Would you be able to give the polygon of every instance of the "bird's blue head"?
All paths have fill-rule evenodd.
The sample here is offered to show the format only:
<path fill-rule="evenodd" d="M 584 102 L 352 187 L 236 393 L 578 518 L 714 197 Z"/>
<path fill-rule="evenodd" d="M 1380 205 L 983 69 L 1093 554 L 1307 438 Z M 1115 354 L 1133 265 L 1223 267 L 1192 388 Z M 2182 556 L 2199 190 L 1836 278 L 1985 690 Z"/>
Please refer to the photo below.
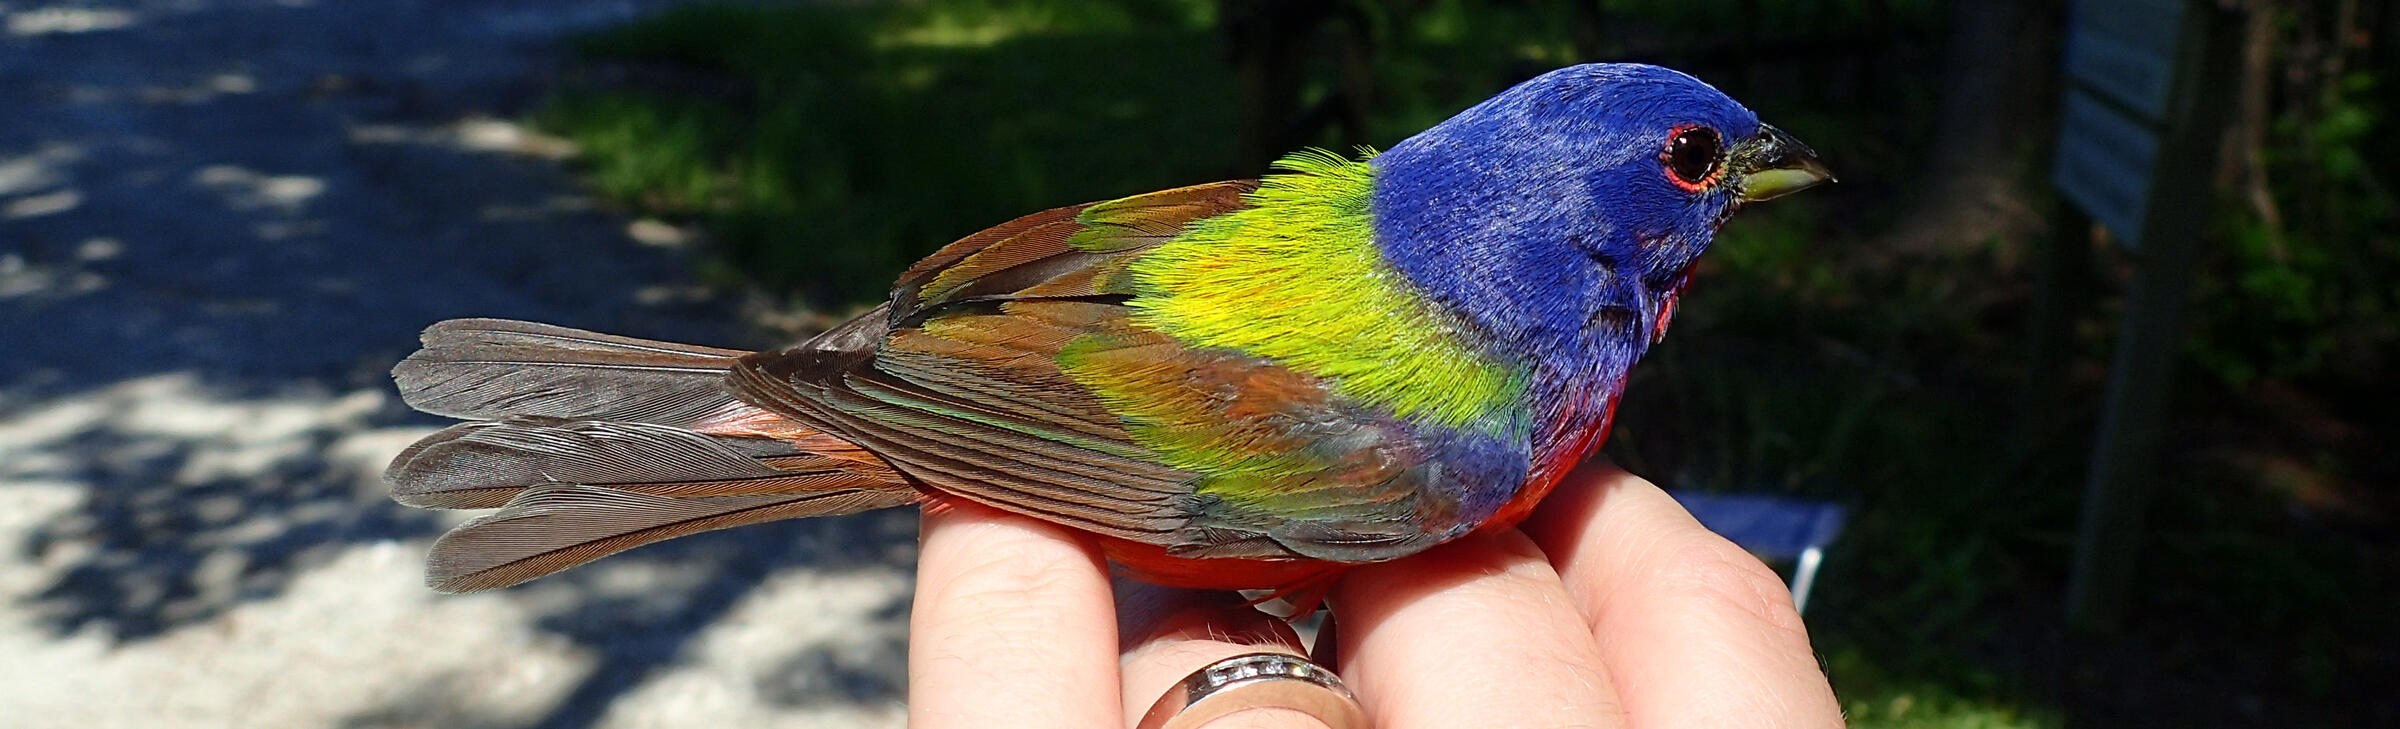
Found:
<path fill-rule="evenodd" d="M 1560 69 L 1524 82 L 1376 156 L 1374 210 L 1378 243 L 1390 263 L 1437 302 L 1483 331 L 1502 352 L 1588 366 L 1602 360 L 1630 363 L 1648 344 L 1684 275 L 1727 217 L 1744 203 L 1778 196 L 1831 179 L 1812 152 L 1714 88 L 1686 74 L 1653 65 L 1591 64 Z"/>

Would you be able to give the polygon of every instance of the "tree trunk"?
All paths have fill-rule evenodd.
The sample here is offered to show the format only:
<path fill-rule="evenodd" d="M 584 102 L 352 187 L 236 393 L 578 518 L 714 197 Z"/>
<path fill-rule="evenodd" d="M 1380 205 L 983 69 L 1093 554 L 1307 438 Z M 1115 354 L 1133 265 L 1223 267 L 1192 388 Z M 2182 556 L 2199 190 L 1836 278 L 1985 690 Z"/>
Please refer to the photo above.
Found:
<path fill-rule="evenodd" d="M 2015 187 L 2031 170 L 2026 166 L 2053 135 L 2062 6 L 2056 2 L 2021 2 L 2017 0 L 1958 0 L 1952 4 L 1942 100 L 1934 146 L 1919 175 L 1924 197 L 1906 206 L 1913 212 L 1894 227 L 1887 250 L 1923 253 L 1979 246 L 1994 238 L 2023 239 L 2042 223 L 2039 214 L 2020 201 Z"/>
<path fill-rule="evenodd" d="M 2220 150 L 2217 183 L 2218 189 L 2239 191 L 2241 198 L 2266 227 L 2273 255 L 2279 260 L 2285 256 L 2281 239 L 2282 216 L 2269 185 L 2264 152 L 2272 117 L 2279 15 L 2270 0 L 2250 0 L 2244 4 L 2245 15 L 2238 86 L 2233 99 L 2233 115 Z"/>

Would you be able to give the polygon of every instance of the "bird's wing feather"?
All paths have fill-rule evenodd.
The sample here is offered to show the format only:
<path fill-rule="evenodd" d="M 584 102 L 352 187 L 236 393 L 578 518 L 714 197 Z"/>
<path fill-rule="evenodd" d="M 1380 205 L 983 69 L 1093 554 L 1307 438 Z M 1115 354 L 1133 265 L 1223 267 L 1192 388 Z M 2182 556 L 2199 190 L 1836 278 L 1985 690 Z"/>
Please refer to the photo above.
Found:
<path fill-rule="evenodd" d="M 1251 183 L 1218 183 L 1039 213 L 971 236 L 926 259 L 899 279 L 880 343 L 872 351 L 814 343 L 744 358 L 731 378 L 742 399 L 864 444 L 903 471 L 939 490 L 1108 535 L 1163 546 L 1183 556 L 1376 560 L 1402 556 L 1452 535 L 1428 533 L 1427 525 L 1448 526 L 1451 507 L 1425 487 L 1440 471 L 1400 422 L 1342 399 L 1320 378 L 1238 352 L 1192 347 L 1139 325 L 1124 302 L 1134 293 L 1123 272 L 1128 263 L 1193 222 L 1243 207 Z"/>
<path fill-rule="evenodd" d="M 889 316 L 894 325 L 920 323 L 928 315 L 971 302 L 1127 294 L 1120 275 L 1133 254 L 1171 239 L 1190 223 L 1246 207 L 1244 195 L 1256 189 L 1256 182 L 1244 180 L 1189 186 L 1097 203 L 1063 207 L 1028 215 L 963 238 L 915 264 L 896 281 Z"/>

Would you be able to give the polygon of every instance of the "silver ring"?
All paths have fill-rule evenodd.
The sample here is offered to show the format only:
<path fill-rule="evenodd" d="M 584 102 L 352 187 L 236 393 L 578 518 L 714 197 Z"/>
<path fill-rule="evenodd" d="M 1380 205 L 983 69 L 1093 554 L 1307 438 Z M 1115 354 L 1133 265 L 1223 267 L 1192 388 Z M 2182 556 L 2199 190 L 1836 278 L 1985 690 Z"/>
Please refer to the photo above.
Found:
<path fill-rule="evenodd" d="M 1306 713 L 1334 729 L 1370 729 L 1361 704 L 1333 671 L 1290 654 L 1261 652 L 1234 656 L 1201 668 L 1170 687 L 1146 713 L 1136 729 L 1190 729 L 1238 711 L 1263 708 L 1282 708 Z"/>

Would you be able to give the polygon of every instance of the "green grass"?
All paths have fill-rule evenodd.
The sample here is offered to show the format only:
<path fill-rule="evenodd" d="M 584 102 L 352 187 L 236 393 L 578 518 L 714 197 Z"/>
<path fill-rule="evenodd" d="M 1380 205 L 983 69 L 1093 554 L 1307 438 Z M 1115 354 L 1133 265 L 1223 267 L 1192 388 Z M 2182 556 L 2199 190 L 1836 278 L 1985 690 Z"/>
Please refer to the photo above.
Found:
<path fill-rule="evenodd" d="M 655 90 L 591 89 L 564 93 L 535 120 L 581 145 L 595 186 L 656 214 L 703 221 L 738 276 L 823 302 L 877 298 L 894 272 L 935 247 L 978 228 L 1043 208 L 1227 176 L 1230 77 L 1214 67 L 1161 72 L 1183 59 L 1208 57 L 1214 41 L 1191 3 L 1126 4 L 949 2 L 696 8 L 591 37 L 580 44 L 584 53 L 647 71 L 661 68 L 728 91 L 711 96 Z"/>
<path fill-rule="evenodd" d="M 1858 74 L 1852 88 L 1823 86 L 1858 69 L 1798 59 L 1735 73 L 1694 68 L 1834 160 L 1844 184 L 1746 212 L 1721 234 L 1669 339 L 1637 371 L 1608 452 L 1627 467 L 1673 486 L 1792 494 L 1849 503 L 1856 517 L 1826 565 L 1809 622 L 1837 690 L 1856 727 L 2058 727 L 2073 723 L 2243 723 L 2231 695 L 2264 696 L 2288 724 L 2339 725 L 2360 690 L 2342 677 L 2377 665 L 2371 646 L 2400 644 L 2352 586 L 2391 558 L 2350 526 L 2291 520 L 2293 504 L 2326 475 L 2371 478 L 2355 442 L 2277 446 L 2302 476 L 2273 482 L 2220 466 L 2207 446 L 2173 448 L 2133 609 L 2148 618 L 2118 637 L 2073 636 L 2056 624 L 2108 325 L 2096 316 L 2080 331 L 2059 419 L 2021 430 L 2016 419 L 2027 274 L 2013 264 L 2027 240 L 1907 256 L 1874 247 L 1914 187 L 1938 92 L 1913 73 Z M 878 299 L 898 269 L 949 240 L 1041 208 L 1259 172 L 1238 154 L 1238 88 L 1207 0 L 1124 2 L 916 0 L 686 9 L 584 39 L 592 82 L 565 88 L 535 120 L 580 145 L 586 178 L 605 195 L 644 213 L 701 222 L 712 243 L 708 275 L 791 295 L 792 305 L 839 306 Z M 1563 4 L 1435 0 L 1401 13 L 1380 2 L 1359 4 L 1375 54 L 1371 114 L 1361 129 L 1326 128 L 1309 139 L 1320 146 L 1387 145 L 1525 76 L 1576 60 Z M 1729 3 L 1610 2 L 1611 46 L 1677 64 L 1672 48 L 1722 43 L 1733 20 Z M 1941 2 L 1894 0 L 1894 45 L 1876 57 L 1898 68 L 1935 63 Z M 1768 7 L 1761 34 L 1832 32 L 1861 20 L 1863 2 Z M 2195 422 L 2282 422 L 2206 385 L 2181 400 Z M 1346 90 L 1330 32 L 1307 57 L 1304 104 Z"/>

